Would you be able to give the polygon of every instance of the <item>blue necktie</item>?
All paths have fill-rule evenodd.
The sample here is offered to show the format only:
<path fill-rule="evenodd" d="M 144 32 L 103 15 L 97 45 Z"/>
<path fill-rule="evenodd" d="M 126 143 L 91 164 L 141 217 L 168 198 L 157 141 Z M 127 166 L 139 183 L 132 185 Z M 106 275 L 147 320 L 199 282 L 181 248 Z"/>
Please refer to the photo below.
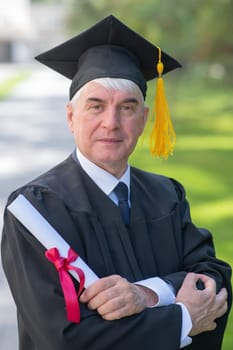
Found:
<path fill-rule="evenodd" d="M 118 199 L 118 205 L 121 211 L 122 217 L 125 224 L 127 225 L 129 224 L 130 210 L 128 200 L 128 188 L 126 184 L 122 182 L 119 182 L 117 186 L 115 187 L 114 191 Z"/>

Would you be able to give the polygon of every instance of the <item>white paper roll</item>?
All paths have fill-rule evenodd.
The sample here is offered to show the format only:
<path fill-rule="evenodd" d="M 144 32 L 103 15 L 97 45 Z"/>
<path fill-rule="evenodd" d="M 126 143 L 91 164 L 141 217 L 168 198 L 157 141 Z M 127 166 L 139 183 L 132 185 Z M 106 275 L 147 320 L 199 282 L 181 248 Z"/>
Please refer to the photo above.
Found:
<path fill-rule="evenodd" d="M 49 223 L 30 202 L 21 194 L 8 206 L 8 210 L 30 231 L 40 242 L 46 249 L 57 248 L 60 254 L 60 256 L 66 258 L 68 255 L 68 251 L 70 247 L 68 244 L 61 236 Z M 85 275 L 85 282 L 84 287 L 86 288 L 99 278 L 79 256 L 71 265 L 78 267 L 82 269 Z M 72 271 L 68 271 L 78 280 L 79 280 L 77 275 Z"/>

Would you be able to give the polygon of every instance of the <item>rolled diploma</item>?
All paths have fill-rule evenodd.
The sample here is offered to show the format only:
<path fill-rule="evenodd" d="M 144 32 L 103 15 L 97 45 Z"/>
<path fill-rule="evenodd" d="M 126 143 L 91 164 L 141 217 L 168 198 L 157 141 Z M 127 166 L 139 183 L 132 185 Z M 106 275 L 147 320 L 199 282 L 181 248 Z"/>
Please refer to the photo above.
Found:
<path fill-rule="evenodd" d="M 21 193 L 8 207 L 8 210 L 30 231 L 40 242 L 44 247 L 48 249 L 57 247 L 61 257 L 67 257 L 70 246 L 39 212 Z M 79 256 L 76 261 L 72 262 L 72 265 L 82 269 L 85 275 L 85 280 L 84 287 L 86 288 L 99 278 Z M 76 278 L 79 282 L 79 279 L 76 273 L 72 271 L 69 271 L 75 279 Z"/>

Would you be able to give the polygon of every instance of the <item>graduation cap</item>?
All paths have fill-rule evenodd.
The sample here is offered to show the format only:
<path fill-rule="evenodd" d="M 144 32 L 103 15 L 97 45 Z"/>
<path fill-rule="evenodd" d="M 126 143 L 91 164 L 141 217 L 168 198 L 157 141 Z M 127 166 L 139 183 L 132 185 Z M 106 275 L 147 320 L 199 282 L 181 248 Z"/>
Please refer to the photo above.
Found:
<path fill-rule="evenodd" d="M 152 154 L 167 157 L 172 151 L 174 147 L 175 135 L 170 118 L 161 118 L 157 114 L 168 110 L 167 104 L 164 98 L 162 75 L 176 68 L 181 67 L 180 63 L 121 22 L 114 16 L 110 15 L 83 32 L 58 46 L 35 57 L 40 62 L 60 73 L 64 76 L 72 80 L 70 88 L 70 99 L 74 96 L 77 91 L 88 82 L 94 79 L 106 77 L 115 78 L 122 78 L 130 80 L 137 83 L 145 99 L 147 87 L 146 82 L 158 77 L 156 103 L 155 107 L 157 116 L 150 140 L 150 149 Z M 173 140 L 169 143 L 166 134 L 170 133 L 169 139 Z M 157 104 L 161 105 L 158 110 Z"/>

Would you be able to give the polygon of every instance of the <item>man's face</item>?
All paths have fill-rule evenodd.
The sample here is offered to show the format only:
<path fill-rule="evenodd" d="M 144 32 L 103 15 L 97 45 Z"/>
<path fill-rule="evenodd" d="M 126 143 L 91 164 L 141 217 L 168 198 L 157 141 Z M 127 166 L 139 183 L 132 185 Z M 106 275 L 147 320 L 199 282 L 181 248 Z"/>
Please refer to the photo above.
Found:
<path fill-rule="evenodd" d="M 142 103 L 138 95 L 131 92 L 122 92 L 118 90 L 109 90 L 95 82 L 88 82 L 77 101 L 67 104 L 67 115 L 69 128 L 74 135 L 75 141 L 82 154 L 94 163 L 117 177 L 121 176 L 125 170 L 128 158 L 134 149 L 138 139 L 142 132 L 147 118 L 148 110 Z"/>

